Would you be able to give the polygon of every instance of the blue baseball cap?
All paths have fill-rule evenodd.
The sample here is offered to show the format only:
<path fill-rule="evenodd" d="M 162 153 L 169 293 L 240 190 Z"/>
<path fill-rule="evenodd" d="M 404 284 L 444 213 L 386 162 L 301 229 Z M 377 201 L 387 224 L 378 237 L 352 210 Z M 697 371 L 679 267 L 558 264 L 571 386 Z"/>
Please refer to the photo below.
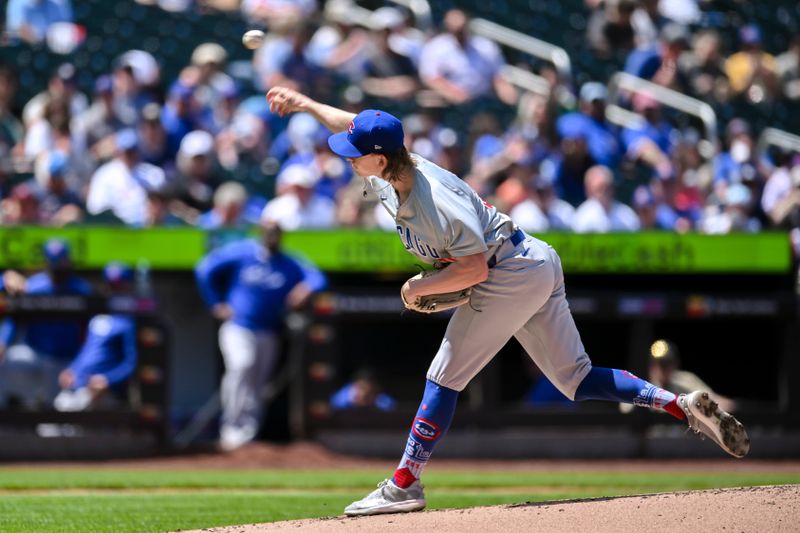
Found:
<path fill-rule="evenodd" d="M 402 124 L 398 118 L 386 112 L 372 109 L 367 109 L 358 114 L 350 124 L 347 131 L 334 134 L 328 138 L 328 144 L 332 151 L 340 156 L 354 158 L 374 153 L 383 154 L 395 152 L 403 146 L 404 135 Z"/>
<path fill-rule="evenodd" d="M 103 276 L 105 281 L 110 284 L 119 284 L 134 281 L 134 273 L 132 268 L 125 264 L 120 262 L 110 262 L 104 267 Z"/>
<path fill-rule="evenodd" d="M 43 253 L 46 263 L 50 266 L 67 266 L 71 264 L 71 260 L 69 246 L 65 240 L 58 238 L 51 238 L 46 241 L 43 246 Z"/>

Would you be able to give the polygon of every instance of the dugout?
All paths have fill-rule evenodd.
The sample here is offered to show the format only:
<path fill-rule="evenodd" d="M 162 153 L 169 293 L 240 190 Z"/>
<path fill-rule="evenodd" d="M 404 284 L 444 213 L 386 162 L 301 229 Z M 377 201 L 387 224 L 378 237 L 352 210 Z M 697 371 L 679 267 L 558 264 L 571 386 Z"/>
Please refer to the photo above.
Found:
<path fill-rule="evenodd" d="M 716 236 L 643 233 L 630 235 L 588 235 L 554 234 L 541 236 L 559 250 L 566 272 L 568 298 L 589 355 L 598 366 L 622 367 L 642 375 L 648 347 L 654 338 L 666 337 L 680 345 L 684 366 L 696 372 L 719 392 L 743 400 L 739 415 L 754 435 L 754 457 L 794 457 L 800 449 L 800 410 L 797 355 L 800 351 L 795 268 L 788 237 L 780 233 Z M 296 232 L 285 235 L 285 248 L 317 264 L 329 275 L 330 289 L 315 298 L 311 307 L 287 324 L 283 365 L 279 370 L 284 388 L 273 395 L 265 438 L 316 439 L 339 451 L 395 458 L 420 398 L 425 372 L 446 327 L 446 317 L 416 315 L 403 310 L 397 292 L 403 280 L 418 270 L 413 258 L 402 249 L 393 233 L 341 229 L 329 232 Z M 163 419 L 148 424 L 150 435 L 171 445 L 216 393 L 222 368 L 214 322 L 199 297 L 192 269 L 204 252 L 230 236 L 205 233 L 193 228 L 139 230 L 99 227 L 51 228 L 0 228 L 0 265 L 31 271 L 41 264 L 37 255 L 45 238 L 59 236 L 69 240 L 76 265 L 82 274 L 95 275 L 108 260 L 149 263 L 153 295 L 159 306 L 151 315 L 163 330 Z M 537 409 L 522 406 L 519 401 L 529 385 L 531 363 L 512 340 L 462 394 L 451 437 L 444 441 L 436 456 L 541 457 L 575 456 L 622 457 L 718 456 L 717 447 L 684 434 L 684 427 L 644 409 L 622 415 L 616 406 L 597 402 Z M 332 412 L 328 404 L 331 394 L 364 365 L 373 369 L 385 391 L 398 400 L 393 412 L 362 410 Z M 205 428 L 194 435 L 198 442 L 211 442 L 216 437 L 213 414 Z M 136 413 L 113 418 L 124 428 L 142 421 Z M 22 415 L 0 412 L 0 420 L 27 423 Z"/>
<path fill-rule="evenodd" d="M 151 297 L 122 296 L 104 297 L 61 296 L 4 296 L 0 297 L 0 317 L 12 317 L 23 327 L 29 320 L 74 319 L 82 321 L 101 314 L 127 314 L 136 317 L 136 333 L 137 365 L 127 384 L 126 395 L 117 406 L 85 411 L 60 412 L 47 405 L 36 408 L 11 404 L 0 411 L 0 461 L 31 459 L 66 459 L 85 458 L 100 459 L 124 456 L 145 456 L 163 451 L 169 444 L 169 370 L 170 332 L 158 314 L 156 300 Z"/>

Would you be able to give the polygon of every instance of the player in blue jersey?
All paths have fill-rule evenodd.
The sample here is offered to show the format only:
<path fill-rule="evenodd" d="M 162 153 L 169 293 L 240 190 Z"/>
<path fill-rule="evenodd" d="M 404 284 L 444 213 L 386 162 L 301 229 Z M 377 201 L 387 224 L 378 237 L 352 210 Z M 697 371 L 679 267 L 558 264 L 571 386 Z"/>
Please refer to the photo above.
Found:
<path fill-rule="evenodd" d="M 435 446 L 448 429 L 455 411 L 457 395 L 514 335 L 547 378 L 571 401 L 598 399 L 633 404 L 666 411 L 712 439 L 731 455 L 742 458 L 749 450 L 749 440 L 741 423 L 720 409 L 702 390 L 678 396 L 622 370 L 593 367 L 583 345 L 567 304 L 561 260 L 553 248 L 516 227 L 511 219 L 484 201 L 458 177 L 404 148 L 404 130 L 399 120 L 383 110 L 366 110 L 356 115 L 315 101 L 291 88 L 275 87 L 266 94 L 272 111 L 280 115 L 306 111 L 335 133 L 327 141 L 333 152 L 349 160 L 357 174 L 365 178 L 365 187 L 371 190 L 396 222 L 396 230 L 406 250 L 425 263 L 450 265 L 431 275 L 409 279 L 401 289 L 404 302 L 415 302 L 420 296 L 441 294 L 471 288 L 469 305 L 460 305 L 452 316 L 440 347 L 429 368 L 423 398 L 411 428 L 403 456 L 392 478 L 379 484 L 378 489 L 344 509 L 349 516 L 420 510 L 427 505 L 419 478 Z"/>
<path fill-rule="evenodd" d="M 85 320 L 39 318 L 26 320 L 7 319 L 0 327 L 0 406 L 16 400 L 27 407 L 49 406 L 58 391 L 58 374 L 79 350 L 85 333 Z M 43 255 L 45 262 L 45 270 L 30 277 L 25 284 L 25 293 L 29 295 L 80 295 L 87 296 L 92 293 L 91 285 L 73 273 L 70 251 L 66 241 L 59 239 L 50 239 L 43 245 Z"/>
<path fill-rule="evenodd" d="M 54 407 L 61 411 L 74 411 L 113 407 L 127 399 L 127 384 L 136 367 L 137 359 L 136 326 L 135 318 L 129 315 L 96 315 L 89 322 L 87 337 L 75 359 L 59 375 L 59 383 L 62 389 L 54 401 Z M 104 269 L 103 274 L 109 296 L 131 294 L 134 288 L 134 272 L 128 265 L 112 261 Z"/>
<path fill-rule="evenodd" d="M 196 267 L 196 278 L 202 295 L 215 318 L 224 321 L 219 332 L 219 343 L 225 366 L 221 387 L 222 417 L 220 431 L 220 446 L 225 450 L 233 450 L 257 437 L 263 415 L 262 388 L 272 372 L 279 354 L 279 335 L 286 310 L 300 308 L 313 292 L 322 289 L 326 282 L 323 274 L 313 267 L 290 257 L 281 250 L 282 231 L 277 224 L 269 223 L 264 225 L 262 242 L 248 239 L 232 243 L 210 252 Z"/>

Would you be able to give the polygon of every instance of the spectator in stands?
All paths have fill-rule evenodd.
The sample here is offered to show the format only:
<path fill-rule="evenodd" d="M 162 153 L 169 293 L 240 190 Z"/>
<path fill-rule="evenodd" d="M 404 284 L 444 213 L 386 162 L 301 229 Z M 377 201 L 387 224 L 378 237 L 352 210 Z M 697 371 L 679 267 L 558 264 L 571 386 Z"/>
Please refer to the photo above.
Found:
<path fill-rule="evenodd" d="M 640 0 L 631 16 L 631 26 L 633 27 L 635 43 L 637 47 L 644 47 L 656 44 L 659 35 L 664 26 L 670 22 L 670 19 L 663 15 L 659 0 Z"/>
<path fill-rule="evenodd" d="M 45 222 L 40 211 L 40 202 L 38 197 L 32 187 L 26 183 L 22 183 L 14 186 L 7 198 L 0 201 L 0 221 L 4 225 L 39 225 Z"/>
<path fill-rule="evenodd" d="M 115 407 L 127 399 L 127 385 L 137 365 L 137 340 L 135 318 L 129 315 L 98 315 L 93 317 L 88 324 L 87 336 L 74 360 L 63 370 L 59 373 L 58 380 L 61 390 L 54 400 L 53 405 L 58 411 L 73 411 L 92 410 Z M 107 297 L 120 296 L 134 294 L 134 271 L 124 263 L 112 262 L 105 266 L 103 273 Z"/>
<path fill-rule="evenodd" d="M 123 54 L 112 63 L 113 67 L 111 75 L 112 85 L 114 115 L 127 127 L 134 127 L 140 118 L 143 108 L 149 103 L 156 101 L 155 95 L 147 87 L 146 83 L 157 83 L 160 78 L 160 72 L 157 64 L 152 66 L 151 62 L 155 62 L 151 55 L 139 50 L 133 50 Z"/>
<path fill-rule="evenodd" d="M 0 327 L 0 396 L 0 405 L 6 405 L 10 402 L 19 401 L 24 407 L 38 407 L 50 405 L 58 390 L 57 375 L 77 353 L 81 345 L 85 321 L 73 319 L 49 319 L 44 318 L 24 320 L 6 319 Z M 30 277 L 27 281 L 25 291 L 29 295 L 76 295 L 87 296 L 92 293 L 91 286 L 81 278 L 74 274 L 69 248 L 65 240 L 49 239 L 42 247 L 46 270 Z"/>
<path fill-rule="evenodd" d="M 766 182 L 761 199 L 761 206 L 772 226 L 790 228 L 800 227 L 800 161 L 796 160 L 797 155 L 790 152 L 780 151 L 775 158 L 776 167 Z"/>
<path fill-rule="evenodd" d="M 200 127 L 201 123 L 201 118 L 197 113 L 193 92 L 193 86 L 188 85 L 189 81 L 178 79 L 171 85 L 161 113 L 161 121 L 167 135 L 169 150 L 173 153 L 177 153 L 183 138 L 190 132 Z"/>
<path fill-rule="evenodd" d="M 688 46 L 689 33 L 685 27 L 676 23 L 669 23 L 662 28 L 658 43 L 651 45 L 634 49 L 627 57 L 624 70 L 629 73 L 680 92 L 687 92 L 688 83 L 683 74 L 678 68 L 678 61 L 680 56 Z"/>
<path fill-rule="evenodd" d="M 240 7 L 243 16 L 248 23 L 254 26 L 265 27 L 272 31 L 281 32 L 293 27 L 305 20 L 309 20 L 317 11 L 317 2 L 313 0 L 242 0 Z"/>
<path fill-rule="evenodd" d="M 26 104 L 23 110 L 23 122 L 28 129 L 35 121 L 44 117 L 48 103 L 53 101 L 66 106 L 66 117 L 72 117 L 77 116 L 88 108 L 89 102 L 86 96 L 77 89 L 77 71 L 72 63 L 64 63 L 55 70 L 49 79 L 46 90 L 39 93 L 30 99 Z"/>
<path fill-rule="evenodd" d="M 382 391 L 380 386 L 373 372 L 368 369 L 361 369 L 354 374 L 352 380 L 334 393 L 330 400 L 330 406 L 332 410 L 362 409 L 375 409 L 386 412 L 394 410 L 396 406 L 396 400 Z"/>
<path fill-rule="evenodd" d="M 630 51 L 635 46 L 635 34 L 631 19 L 637 4 L 634 0 L 605 0 L 600 8 L 593 10 L 587 26 L 587 39 L 590 47 L 597 57 L 606 59 L 614 57 L 617 53 Z"/>
<path fill-rule="evenodd" d="M 763 51 L 761 29 L 753 23 L 741 27 L 739 31 L 740 50 L 729 57 L 725 63 L 725 71 L 728 77 L 733 94 L 744 97 L 749 101 L 757 104 L 767 100 L 772 102 L 779 93 L 776 59 L 770 54 Z"/>
<path fill-rule="evenodd" d="M 43 116 L 27 126 L 24 140 L 23 155 L 27 161 L 32 162 L 42 153 L 51 150 L 60 150 L 66 153 L 77 156 L 80 152 L 80 147 L 73 142 L 70 126 L 71 117 L 67 103 L 62 100 L 51 100 L 46 103 Z"/>
<path fill-rule="evenodd" d="M 195 225 L 206 230 L 229 228 L 242 228 L 247 224 L 242 216 L 247 200 L 247 193 L 245 187 L 237 182 L 230 181 L 224 183 L 218 187 L 213 196 L 213 208 L 199 216 Z"/>
<path fill-rule="evenodd" d="M 722 54 L 720 36 L 717 31 L 710 29 L 701 31 L 694 35 L 692 40 L 693 44 L 692 49 L 683 54 L 679 58 L 678 67 L 688 81 L 690 94 L 704 101 L 714 101 L 720 103 L 726 103 L 730 98 L 730 85 L 724 69 L 724 58 Z"/>
<path fill-rule="evenodd" d="M 315 174 L 313 170 L 304 165 L 294 164 L 285 168 L 278 176 L 279 187 L 285 187 L 285 192 L 268 202 L 262 213 L 262 222 L 276 223 L 288 231 L 309 228 L 329 228 L 334 226 L 336 222 L 336 207 L 334 201 L 329 198 L 316 193 L 314 189 L 319 180 L 319 176 Z"/>
<path fill-rule="evenodd" d="M 95 80 L 94 91 L 94 101 L 88 109 L 73 118 L 73 128 L 76 137 L 82 146 L 97 160 L 104 160 L 113 156 L 115 145 L 114 137 L 117 132 L 125 127 L 125 123 L 117 116 L 114 104 L 114 95 L 112 79 L 110 75 L 102 75 Z"/>
<path fill-rule="evenodd" d="M 777 73 L 782 88 L 783 96 L 788 99 L 794 101 L 800 99 L 800 33 L 796 33 L 793 37 L 787 50 L 776 58 Z"/>
<path fill-rule="evenodd" d="M 61 226 L 82 221 L 84 213 L 84 206 L 78 192 L 70 187 L 67 177 L 69 170 L 67 156 L 58 150 L 42 154 L 36 163 L 34 171 L 35 179 L 30 183 L 39 199 L 39 212 L 44 223 L 55 226 Z"/>
<path fill-rule="evenodd" d="M 673 171 L 670 157 L 673 150 L 674 137 L 676 133 L 673 127 L 663 118 L 660 103 L 653 97 L 645 91 L 639 91 L 633 95 L 632 102 L 634 111 L 644 119 L 623 129 L 621 136 L 627 157 L 635 161 L 640 161 L 651 168 L 662 179 L 672 178 Z"/>
<path fill-rule="evenodd" d="M 711 179 L 711 171 L 709 163 L 703 163 L 702 159 L 697 150 L 696 146 L 682 141 L 676 149 L 674 157 L 675 185 L 670 204 L 678 215 L 680 220 L 676 229 L 681 232 L 693 229 L 701 218 L 704 204 L 704 196 L 703 191 L 708 189 Z"/>
<path fill-rule="evenodd" d="M 725 234 L 735 232 L 744 232 L 753 233 L 762 229 L 759 221 L 754 215 L 754 204 L 752 191 L 744 183 L 733 183 L 725 188 L 723 194 L 717 198 L 717 202 L 709 203 L 706 207 L 699 228 L 703 233 L 712 234 Z"/>
<path fill-rule="evenodd" d="M 446 104 L 462 104 L 480 97 L 495 96 L 505 103 L 510 105 L 516 102 L 517 91 L 500 73 L 505 61 L 498 45 L 485 37 L 469 34 L 469 19 L 466 13 L 459 9 L 452 9 L 445 14 L 443 23 L 444 31 L 430 40 L 422 50 L 420 58 L 420 77 L 423 82 L 443 99 Z"/>
<path fill-rule="evenodd" d="M 314 61 L 309 50 L 312 29 L 308 23 L 304 23 L 292 29 L 286 36 L 280 35 L 270 38 L 257 52 L 254 56 L 254 68 L 259 78 L 257 85 L 267 88 L 276 85 L 287 85 L 314 93 L 326 93 L 330 88 L 324 66 Z"/>
<path fill-rule="evenodd" d="M 728 149 L 716 157 L 714 167 L 714 194 L 723 198 L 725 193 L 724 189 L 731 184 L 744 183 L 753 188 L 758 193 L 772 171 L 773 166 L 765 156 L 757 152 L 749 124 L 744 119 L 736 118 L 730 121 L 726 128 L 726 142 Z"/>
<path fill-rule="evenodd" d="M 308 43 L 307 51 L 309 59 L 315 64 L 331 72 L 335 72 L 337 76 L 350 83 L 358 84 L 365 74 L 365 68 L 372 44 L 369 31 L 354 22 L 353 17 L 350 12 L 351 6 L 348 1 L 333 0 L 325 3 L 324 14 L 324 22 L 313 34 Z"/>
<path fill-rule="evenodd" d="M 176 153 L 172 151 L 166 131 L 161 122 L 161 115 L 162 109 L 159 104 L 152 102 L 143 107 L 141 119 L 137 127 L 138 145 L 139 154 L 142 161 L 162 168 L 167 176 L 173 177 L 176 171 L 175 164 Z"/>
<path fill-rule="evenodd" d="M 404 24 L 404 17 L 400 10 L 389 7 L 382 7 L 372 13 L 371 24 L 376 34 L 372 36 L 374 43 L 370 50 L 371 54 L 365 64 L 365 77 L 361 81 L 360 85 L 366 94 L 376 97 L 394 100 L 408 100 L 414 97 L 421 86 L 416 67 L 410 57 L 394 50 L 392 44 L 393 31 Z"/>
<path fill-rule="evenodd" d="M 549 231 L 568 231 L 572 230 L 575 209 L 572 205 L 556 196 L 553 181 L 553 176 L 540 175 L 532 175 L 527 183 L 529 196 L 510 211 L 510 215 L 514 222 L 527 231 L 533 233 L 539 233 Z"/>
<path fill-rule="evenodd" d="M 640 185 L 634 189 L 632 203 L 635 211 L 640 221 L 640 230 L 679 230 L 679 216 L 666 200 L 664 196 L 664 185 L 671 184 L 671 180 L 663 181 L 654 179 L 651 185 Z"/>
<path fill-rule="evenodd" d="M 199 45 L 195 48 L 191 56 L 191 65 L 196 68 L 197 76 L 194 92 L 194 97 L 201 114 L 210 123 L 217 106 L 226 98 L 226 94 L 234 84 L 233 80 L 224 70 L 229 55 L 219 43 L 208 42 Z"/>
<path fill-rule="evenodd" d="M 610 169 L 601 165 L 597 165 L 587 170 L 585 178 L 585 184 L 587 200 L 576 209 L 573 226 L 574 231 L 581 233 L 598 233 L 636 231 L 640 229 L 640 221 L 635 212 L 628 206 L 614 199 L 613 175 Z"/>
<path fill-rule="evenodd" d="M 221 169 L 228 178 L 238 179 L 245 183 L 250 193 L 264 195 L 273 193 L 271 189 L 272 181 L 268 181 L 263 171 L 262 164 L 266 159 L 271 139 L 265 122 L 254 114 L 243 110 L 240 105 L 230 125 L 222 130 L 216 137 L 217 156 Z"/>
<path fill-rule="evenodd" d="M 263 227 L 261 242 L 248 239 L 232 243 L 211 252 L 197 265 L 195 272 L 200 292 L 215 318 L 223 322 L 219 332 L 219 340 L 225 366 L 221 387 L 222 415 L 220 433 L 220 444 L 223 450 L 232 450 L 256 438 L 260 426 L 264 408 L 261 391 L 272 372 L 279 354 L 279 336 L 286 311 L 302 307 L 313 292 L 324 287 L 325 279 L 321 273 L 309 265 L 302 265 L 284 253 L 281 246 L 282 231 L 277 224 L 269 223 Z"/>
<path fill-rule="evenodd" d="M 99 167 L 92 177 L 89 187 L 86 205 L 89 214 L 96 215 L 109 211 L 115 216 L 129 226 L 143 226 L 147 212 L 147 191 L 164 189 L 167 185 L 164 171 L 156 166 L 140 161 L 138 151 L 138 140 L 136 132 L 131 129 L 123 129 L 115 135 L 116 145 L 116 153 L 114 159 Z"/>
<path fill-rule="evenodd" d="M 147 191 L 146 215 L 143 227 L 174 227 L 187 225 L 186 220 L 180 216 L 191 217 L 195 213 L 187 213 L 181 209 L 182 204 L 175 205 L 174 199 L 169 191 L 151 189 Z"/>
<path fill-rule="evenodd" d="M 211 134 L 203 130 L 196 130 L 189 133 L 182 139 L 177 156 L 177 168 L 179 173 L 176 184 L 179 199 L 190 208 L 201 213 L 209 210 L 213 205 L 213 195 L 219 184 L 219 177 L 216 166 L 215 151 L 215 141 Z"/>
<path fill-rule="evenodd" d="M 23 137 L 24 131 L 21 123 L 15 115 L 14 102 L 18 88 L 18 75 L 14 69 L 6 65 L 0 64 L 0 176 L 10 169 L 12 148 L 19 143 Z M 2 179 L 0 179 L 0 199 L 4 196 L 2 188 Z"/>
<path fill-rule="evenodd" d="M 589 152 L 596 163 L 615 168 L 621 158 L 621 147 L 616 130 L 606 119 L 605 112 L 607 93 L 606 87 L 598 82 L 587 82 L 581 86 L 579 98 L 579 110 L 562 116 L 556 121 L 556 130 L 560 138 L 573 138 L 577 134 L 581 134 L 585 139 Z"/>
<path fill-rule="evenodd" d="M 649 351 L 648 374 L 648 381 L 659 387 L 665 388 L 678 394 L 689 393 L 695 390 L 706 390 L 720 406 L 724 411 L 731 412 L 736 411 L 736 402 L 716 392 L 698 376 L 692 372 L 681 368 L 678 346 L 673 342 L 665 339 L 658 339 L 652 343 Z"/>
<path fill-rule="evenodd" d="M 31 44 L 40 44 L 46 39 L 49 28 L 57 22 L 73 22 L 73 14 L 70 0 L 9 0 L 6 10 L 6 29 L 12 41 L 21 40 Z"/>

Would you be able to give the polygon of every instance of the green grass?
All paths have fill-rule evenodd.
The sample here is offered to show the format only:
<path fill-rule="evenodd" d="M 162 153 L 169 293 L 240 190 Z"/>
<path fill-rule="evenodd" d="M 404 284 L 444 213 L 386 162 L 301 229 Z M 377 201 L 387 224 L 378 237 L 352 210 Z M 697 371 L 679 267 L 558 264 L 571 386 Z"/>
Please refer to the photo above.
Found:
<path fill-rule="evenodd" d="M 90 532 L 97 533 L 152 532 L 194 529 L 225 525 L 339 515 L 345 505 L 362 496 L 387 474 L 381 471 L 285 471 L 232 470 L 228 471 L 71 469 L 0 469 L 0 532 Z M 452 508 L 532 501 L 544 501 L 720 487 L 800 483 L 800 474 L 725 472 L 551 472 L 491 472 L 437 471 L 432 469 L 425 477 L 430 508 Z"/>

